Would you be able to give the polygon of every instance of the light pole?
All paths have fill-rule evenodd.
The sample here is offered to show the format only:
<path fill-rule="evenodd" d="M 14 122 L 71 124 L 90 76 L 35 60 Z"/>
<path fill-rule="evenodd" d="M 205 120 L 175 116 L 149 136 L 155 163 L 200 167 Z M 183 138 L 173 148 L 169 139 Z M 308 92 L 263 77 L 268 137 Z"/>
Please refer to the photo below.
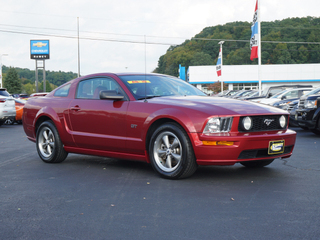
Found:
<path fill-rule="evenodd" d="M 221 77 L 220 75 L 221 79 L 221 92 L 223 92 L 223 87 L 222 72 L 223 60 L 222 45 L 223 45 L 225 41 L 220 41 L 218 44 L 220 45 L 220 49 L 221 59 Z"/>
<path fill-rule="evenodd" d="M 2 56 L 8 56 L 8 54 L 0 54 L 0 87 L 3 88 L 2 71 Z"/>

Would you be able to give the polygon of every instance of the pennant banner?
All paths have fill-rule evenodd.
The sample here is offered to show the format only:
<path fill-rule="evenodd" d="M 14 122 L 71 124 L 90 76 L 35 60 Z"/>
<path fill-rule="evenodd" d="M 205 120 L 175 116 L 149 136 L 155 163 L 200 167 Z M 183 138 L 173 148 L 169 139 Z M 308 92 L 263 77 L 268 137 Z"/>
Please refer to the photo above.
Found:
<path fill-rule="evenodd" d="M 216 66 L 216 69 L 218 77 L 221 76 L 222 62 L 221 58 L 222 60 L 221 46 L 220 44 L 219 56 L 218 59 Z"/>
<path fill-rule="evenodd" d="M 258 29 L 258 0 L 256 2 L 256 4 L 255 11 L 251 28 L 252 32 L 250 43 L 251 53 L 250 59 L 253 60 L 253 59 L 258 58 L 258 47 L 260 47 L 258 43 L 259 38 Z"/>

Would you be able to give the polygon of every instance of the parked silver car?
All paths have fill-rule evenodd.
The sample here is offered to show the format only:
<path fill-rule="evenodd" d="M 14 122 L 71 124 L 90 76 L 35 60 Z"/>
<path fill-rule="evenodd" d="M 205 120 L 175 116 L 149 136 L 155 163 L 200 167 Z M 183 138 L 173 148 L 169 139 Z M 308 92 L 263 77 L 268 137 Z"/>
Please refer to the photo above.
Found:
<path fill-rule="evenodd" d="M 16 115 L 15 102 L 14 98 L 7 92 L 5 88 L 0 88 L 0 126 L 5 123 L 6 120 L 10 119 L 14 120 Z"/>

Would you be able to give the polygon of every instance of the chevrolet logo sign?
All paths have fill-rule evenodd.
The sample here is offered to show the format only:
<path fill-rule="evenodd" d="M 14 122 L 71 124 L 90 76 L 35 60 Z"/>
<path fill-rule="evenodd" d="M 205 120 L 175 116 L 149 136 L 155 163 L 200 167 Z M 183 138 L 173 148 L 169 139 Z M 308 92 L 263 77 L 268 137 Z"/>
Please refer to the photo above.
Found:
<path fill-rule="evenodd" d="M 33 43 L 33 46 L 39 47 L 39 48 L 43 47 L 47 45 L 47 43 L 39 42 L 35 43 Z"/>

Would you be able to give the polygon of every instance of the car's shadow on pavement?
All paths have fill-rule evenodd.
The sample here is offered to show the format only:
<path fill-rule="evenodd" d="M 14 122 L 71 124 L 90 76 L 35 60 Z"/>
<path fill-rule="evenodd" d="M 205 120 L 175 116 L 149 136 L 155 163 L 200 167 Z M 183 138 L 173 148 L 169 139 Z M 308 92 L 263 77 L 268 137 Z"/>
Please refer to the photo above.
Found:
<path fill-rule="evenodd" d="M 272 163 L 271 165 L 267 167 L 257 168 L 255 169 L 251 168 L 247 168 L 238 164 L 234 164 L 236 165 L 228 166 L 199 166 L 197 170 L 193 176 L 193 178 L 198 179 L 203 179 L 207 178 L 223 180 L 241 180 L 245 179 L 277 177 L 279 173 L 279 170 L 272 168 Z"/>
<path fill-rule="evenodd" d="M 129 173 L 134 171 L 136 174 L 146 178 L 159 178 L 160 176 L 155 172 L 153 170 L 150 164 L 143 162 L 126 160 L 109 158 L 92 156 L 84 155 L 70 154 L 62 165 L 74 168 L 81 168 L 86 169 L 90 168 L 92 170 L 98 171 L 102 169 L 110 173 L 117 174 Z M 236 164 L 232 166 L 199 166 L 197 170 L 189 179 L 218 179 L 222 180 L 225 179 L 242 180 L 245 178 L 256 178 L 277 177 L 279 173 L 279 169 L 273 168 L 272 167 L 273 162 L 270 166 L 261 168 L 254 169 L 246 168 L 239 164 Z"/>

